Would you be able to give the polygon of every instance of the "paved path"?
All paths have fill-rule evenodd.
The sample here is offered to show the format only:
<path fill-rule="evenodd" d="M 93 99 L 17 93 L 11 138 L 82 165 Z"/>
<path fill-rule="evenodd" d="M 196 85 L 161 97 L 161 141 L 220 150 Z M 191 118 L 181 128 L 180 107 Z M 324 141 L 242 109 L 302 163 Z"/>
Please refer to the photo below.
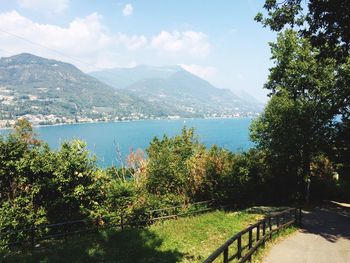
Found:
<path fill-rule="evenodd" d="M 333 204 L 333 205 L 315 208 L 312 212 L 304 212 L 303 223 L 303 228 L 296 233 L 275 245 L 263 260 L 264 263 L 346 263 L 350 263 L 350 208 L 343 204 L 342 206 Z"/>

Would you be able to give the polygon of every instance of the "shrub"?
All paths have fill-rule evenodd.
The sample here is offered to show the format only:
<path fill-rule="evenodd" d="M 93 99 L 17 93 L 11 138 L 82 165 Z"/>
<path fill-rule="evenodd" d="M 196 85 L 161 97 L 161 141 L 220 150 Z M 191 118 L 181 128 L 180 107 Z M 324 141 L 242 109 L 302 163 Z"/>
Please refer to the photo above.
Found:
<path fill-rule="evenodd" d="M 96 170 L 95 159 L 89 156 L 85 143 L 77 141 L 63 143 L 59 151 L 51 151 L 46 143 L 37 140 L 28 122 L 22 120 L 17 123 L 13 132 L 5 138 L 0 137 L 0 183 L 1 187 L 0 198 L 0 231 L 18 230 L 46 223 L 52 223 L 85 218 L 94 214 L 93 211 L 96 207 L 95 200 L 101 199 L 99 189 L 94 187 Z"/>
<path fill-rule="evenodd" d="M 195 153 L 199 146 L 198 140 L 194 137 L 194 130 L 184 128 L 181 134 L 170 138 L 164 135 L 163 139 L 154 138 L 147 150 L 148 157 L 148 161 L 146 169 L 147 177 L 146 188 L 149 193 L 159 195 L 174 194 L 183 196 L 187 196 L 185 191 L 188 173 L 188 168 L 185 162 Z"/>

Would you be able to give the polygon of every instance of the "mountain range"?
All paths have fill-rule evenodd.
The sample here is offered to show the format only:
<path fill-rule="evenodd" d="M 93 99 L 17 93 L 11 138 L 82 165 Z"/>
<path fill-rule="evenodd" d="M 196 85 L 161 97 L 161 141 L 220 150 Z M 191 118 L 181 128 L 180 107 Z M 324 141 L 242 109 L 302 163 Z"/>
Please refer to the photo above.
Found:
<path fill-rule="evenodd" d="M 143 65 L 131 68 L 112 69 L 89 73 L 93 76 L 118 90 L 122 89 L 130 91 L 135 95 L 142 94 L 149 102 L 177 107 L 180 112 L 197 112 L 203 114 L 229 114 L 255 112 L 259 110 L 259 103 L 244 100 L 226 89 L 219 89 L 215 87 L 207 81 L 196 76 L 178 66 L 158 67 Z"/>
<path fill-rule="evenodd" d="M 26 53 L 0 59 L 0 127 L 20 117 L 25 117 L 38 124 L 107 120 L 148 119 L 174 117 L 205 117 L 242 116 L 255 114 L 261 110 L 261 105 L 244 100 L 228 90 L 216 88 L 208 82 L 194 75 L 178 66 L 157 67 L 142 65 L 131 68 L 121 68 L 105 70 L 86 74 L 71 64 L 55 60 L 40 57 Z"/>

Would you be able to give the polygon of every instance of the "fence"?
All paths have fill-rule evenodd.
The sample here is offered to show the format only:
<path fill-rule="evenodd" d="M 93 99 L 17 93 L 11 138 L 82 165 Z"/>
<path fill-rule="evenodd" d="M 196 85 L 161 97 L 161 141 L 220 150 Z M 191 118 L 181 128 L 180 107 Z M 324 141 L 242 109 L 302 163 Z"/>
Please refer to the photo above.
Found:
<path fill-rule="evenodd" d="M 213 199 L 208 201 L 205 201 L 188 204 L 184 206 L 177 206 L 151 210 L 147 211 L 144 217 L 146 220 L 133 221 L 129 221 L 122 215 L 117 218 L 115 217 L 95 219 L 88 219 L 69 221 L 53 224 L 41 225 L 34 227 L 4 232 L 0 232 L 0 240 L 11 240 L 10 242 L 0 243 L 0 246 L 8 246 L 8 247 L 25 244 L 34 247 L 39 241 L 62 238 L 67 239 L 68 236 L 85 233 L 94 232 L 111 227 L 121 228 L 122 229 L 126 226 L 140 226 L 146 224 L 151 224 L 157 221 L 205 212 L 212 210 L 216 207 Z"/>
<path fill-rule="evenodd" d="M 4 232 L 0 232 L 0 239 L 5 240 L 11 240 L 10 242 L 0 243 L 0 246 L 5 246 L 12 247 L 16 245 L 27 244 L 33 247 L 40 241 L 52 239 L 64 238 L 65 240 L 68 236 L 83 233 L 96 231 L 99 227 L 99 226 L 96 220 L 88 219 L 83 220 L 79 220 L 69 221 L 53 224 L 40 225 L 35 227 L 27 228 L 16 230 Z"/>
<path fill-rule="evenodd" d="M 194 214 L 206 212 L 218 207 L 215 203 L 215 200 L 208 200 L 210 201 L 205 201 L 193 203 L 183 206 L 177 206 L 158 209 L 150 210 L 147 212 L 148 216 L 148 223 L 152 223 L 156 221 L 161 220 L 181 217 L 182 216 L 192 215 Z"/>
<path fill-rule="evenodd" d="M 251 259 L 252 254 L 267 240 L 272 238 L 273 234 L 294 224 L 301 224 L 302 213 L 300 208 L 291 208 L 280 212 L 271 214 L 263 219 L 243 230 L 236 234 L 228 240 L 208 257 L 204 262 L 205 263 L 213 262 L 222 255 L 222 262 L 226 263 L 235 259 L 237 259 L 239 263 L 245 262 Z M 244 240 L 246 244 L 244 245 Z"/>

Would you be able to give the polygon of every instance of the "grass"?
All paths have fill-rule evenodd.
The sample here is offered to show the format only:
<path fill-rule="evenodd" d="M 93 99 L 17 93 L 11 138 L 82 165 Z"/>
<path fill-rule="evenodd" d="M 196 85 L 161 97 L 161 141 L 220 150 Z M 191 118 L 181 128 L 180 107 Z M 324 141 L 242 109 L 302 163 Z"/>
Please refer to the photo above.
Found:
<path fill-rule="evenodd" d="M 255 222 L 262 217 L 262 215 L 245 211 L 237 212 L 232 212 L 216 211 L 210 213 L 193 217 L 181 218 L 176 221 L 166 221 L 159 224 L 151 226 L 150 230 L 159 235 L 165 242 L 162 244 L 161 249 L 168 250 L 172 248 L 177 248 L 183 255 L 181 262 L 201 262 L 235 233 L 238 232 L 250 224 Z"/>
<path fill-rule="evenodd" d="M 129 262 L 201 262 L 235 233 L 241 230 L 260 219 L 266 211 L 261 209 L 255 210 L 253 209 L 236 212 L 229 212 L 219 210 L 199 215 L 160 222 L 147 228 L 140 228 L 126 229 L 123 231 L 112 229 L 102 231 L 96 233 L 72 237 L 65 241 L 57 241 L 54 243 L 43 243 L 36 249 L 9 254 L 2 260 L 6 262 L 118 262 L 124 263 Z"/>

